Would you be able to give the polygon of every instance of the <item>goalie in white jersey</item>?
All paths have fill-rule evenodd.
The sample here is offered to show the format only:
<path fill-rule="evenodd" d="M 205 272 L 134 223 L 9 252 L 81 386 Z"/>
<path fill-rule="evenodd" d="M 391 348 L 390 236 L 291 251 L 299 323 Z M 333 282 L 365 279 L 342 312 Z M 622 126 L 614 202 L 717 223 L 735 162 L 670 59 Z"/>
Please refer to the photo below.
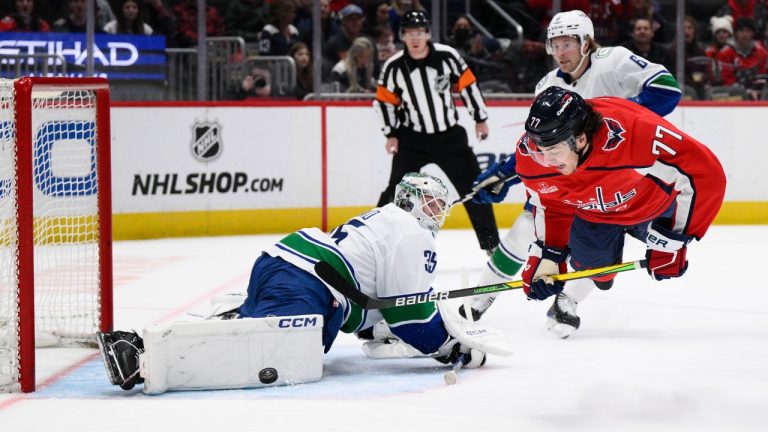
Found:
<path fill-rule="evenodd" d="M 627 98 L 663 116 L 673 111 L 682 96 L 678 83 L 664 66 L 650 62 L 623 47 L 600 47 L 594 40 L 594 29 L 591 20 L 581 11 L 576 10 L 558 13 L 552 20 L 547 30 L 546 48 L 559 67 L 551 71 L 540 80 L 534 89 L 536 95 L 553 85 L 576 92 L 585 99 L 603 96 L 611 96 Z M 530 203 L 526 203 L 525 209 L 516 220 L 508 233 L 501 241 L 484 270 L 478 285 L 493 284 L 512 279 L 527 259 L 529 246 L 536 240 Z M 610 283 L 585 279 L 567 283 L 564 292 L 558 296 L 548 314 L 547 330 L 555 336 L 566 338 L 580 326 L 580 319 L 575 313 L 576 305 L 586 297 L 596 285 L 602 289 L 610 289 Z M 515 177 L 514 155 L 491 166 L 478 176 L 473 187 L 477 192 L 473 201 L 482 203 L 501 202 L 512 184 L 520 183 L 519 179 L 513 178 L 500 188 L 485 187 L 496 180 Z M 492 303 L 498 294 L 476 297 L 471 306 L 474 319 L 479 319 Z M 460 315 L 466 315 L 462 305 Z"/>
<path fill-rule="evenodd" d="M 397 186 L 394 202 L 351 219 L 328 234 L 316 228 L 302 229 L 285 237 L 264 252 L 254 263 L 245 301 L 235 310 L 225 314 L 226 318 L 242 319 L 207 321 L 195 328 L 183 325 L 149 332 L 153 345 L 149 347 L 146 328 L 143 339 L 133 332 L 99 333 L 98 340 L 111 382 L 126 390 L 143 381 L 145 393 L 158 393 L 170 389 L 203 389 L 256 387 L 319 380 L 322 370 L 322 351 L 327 352 L 340 330 L 367 340 L 363 350 L 371 357 L 430 356 L 444 363 L 463 361 L 465 367 L 480 367 L 486 358 L 463 333 L 484 333 L 458 331 L 451 325 L 461 320 L 455 312 L 431 302 L 380 310 L 364 310 L 321 281 L 313 267 L 319 261 L 325 261 L 369 297 L 386 297 L 429 292 L 434 279 L 437 263 L 435 238 L 450 209 L 449 191 L 441 180 L 426 174 L 408 173 Z M 317 327 L 316 342 L 290 350 L 288 338 L 307 327 Z M 269 332 L 272 336 L 245 343 L 241 339 Z M 179 340 L 171 344 L 164 341 L 169 333 Z M 308 339 L 296 339 L 294 345 L 306 344 Z M 261 369 L 258 379 L 252 374 Z M 230 328 L 235 325 L 242 327 L 235 331 Z M 237 338 L 230 334 L 243 333 Z"/>

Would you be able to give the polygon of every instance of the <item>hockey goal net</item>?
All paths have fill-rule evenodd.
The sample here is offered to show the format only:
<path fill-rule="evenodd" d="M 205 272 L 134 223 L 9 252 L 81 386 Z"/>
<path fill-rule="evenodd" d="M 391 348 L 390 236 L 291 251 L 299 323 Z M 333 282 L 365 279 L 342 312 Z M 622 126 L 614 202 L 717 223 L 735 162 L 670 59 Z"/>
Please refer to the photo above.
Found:
<path fill-rule="evenodd" d="M 109 90 L 106 80 L 98 78 L 23 78 L 15 80 L 0 79 L 0 391 L 35 391 L 35 346 L 89 346 L 95 343 L 95 331 L 109 331 L 112 325 L 111 218 L 110 171 Z"/>

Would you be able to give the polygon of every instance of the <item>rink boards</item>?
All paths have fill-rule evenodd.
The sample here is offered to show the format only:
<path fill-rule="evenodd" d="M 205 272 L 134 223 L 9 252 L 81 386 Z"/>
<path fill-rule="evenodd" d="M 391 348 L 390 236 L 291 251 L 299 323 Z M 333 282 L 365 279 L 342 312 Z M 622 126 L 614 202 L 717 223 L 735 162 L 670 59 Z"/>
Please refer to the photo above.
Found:
<path fill-rule="evenodd" d="M 385 153 L 378 121 L 369 103 L 322 103 L 302 104 L 286 102 L 267 104 L 214 103 L 200 104 L 118 104 L 112 108 L 112 125 L 114 233 L 116 239 L 286 232 L 307 226 L 332 227 L 375 205 L 389 177 L 391 157 Z M 725 203 L 716 223 L 757 224 L 768 223 L 768 178 L 761 172 L 762 124 L 768 116 L 768 103 L 754 106 L 698 104 L 679 107 L 667 118 L 716 152 L 729 176 Z M 466 128 L 482 168 L 510 153 L 522 130 L 528 107 L 526 103 L 494 103 L 489 109 L 490 138 L 479 144 L 474 136 L 474 124 L 464 109 L 460 109 L 460 123 Z M 508 226 L 521 209 L 524 188 L 515 187 L 505 203 L 495 206 L 499 227 Z M 467 228 L 470 223 L 461 207 L 450 216 L 447 228 Z M 427 166 L 426 171 L 443 175 L 435 166 Z"/>

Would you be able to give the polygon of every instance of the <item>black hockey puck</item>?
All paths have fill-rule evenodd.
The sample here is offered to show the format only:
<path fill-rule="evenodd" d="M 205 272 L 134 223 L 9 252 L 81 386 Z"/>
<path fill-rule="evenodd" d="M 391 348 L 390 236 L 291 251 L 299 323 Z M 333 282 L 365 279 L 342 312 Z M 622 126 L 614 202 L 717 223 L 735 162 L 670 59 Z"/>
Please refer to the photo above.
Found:
<path fill-rule="evenodd" d="M 270 367 L 268 367 L 261 370 L 258 375 L 260 382 L 264 384 L 269 384 L 273 383 L 277 380 L 278 376 L 277 370 Z"/>

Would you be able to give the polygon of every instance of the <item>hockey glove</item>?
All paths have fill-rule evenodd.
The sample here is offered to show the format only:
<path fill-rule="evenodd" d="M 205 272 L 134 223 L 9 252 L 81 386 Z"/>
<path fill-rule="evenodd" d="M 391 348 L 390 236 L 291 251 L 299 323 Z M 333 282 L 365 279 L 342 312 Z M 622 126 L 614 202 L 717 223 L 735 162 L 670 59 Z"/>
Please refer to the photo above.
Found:
<path fill-rule="evenodd" d="M 477 349 L 465 347 L 456 339 L 451 337 L 438 351 L 434 356 L 435 360 L 445 364 L 453 364 L 457 362 L 463 354 L 461 359 L 464 368 L 477 368 L 483 366 L 486 360 L 485 353 Z"/>
<path fill-rule="evenodd" d="M 523 287 L 525 293 L 529 299 L 538 300 L 543 300 L 553 295 L 561 293 L 565 287 L 563 282 L 555 281 L 549 276 L 567 272 L 567 267 L 566 260 L 568 255 L 568 251 L 546 246 L 542 247 L 537 243 L 531 245 L 529 257 L 522 273 Z"/>
<path fill-rule="evenodd" d="M 510 187 L 521 182 L 515 171 L 516 162 L 514 154 L 507 157 L 507 159 L 495 163 L 479 175 L 474 182 L 472 188 L 476 193 L 472 200 L 474 203 L 483 204 L 497 203 L 503 201 Z"/>
<path fill-rule="evenodd" d="M 647 265 L 647 270 L 650 275 L 658 281 L 681 276 L 687 271 L 688 263 L 686 258 L 687 244 L 691 241 L 691 237 L 678 233 L 672 231 L 654 222 L 649 227 L 646 239 L 647 249 L 646 253 Z"/>

